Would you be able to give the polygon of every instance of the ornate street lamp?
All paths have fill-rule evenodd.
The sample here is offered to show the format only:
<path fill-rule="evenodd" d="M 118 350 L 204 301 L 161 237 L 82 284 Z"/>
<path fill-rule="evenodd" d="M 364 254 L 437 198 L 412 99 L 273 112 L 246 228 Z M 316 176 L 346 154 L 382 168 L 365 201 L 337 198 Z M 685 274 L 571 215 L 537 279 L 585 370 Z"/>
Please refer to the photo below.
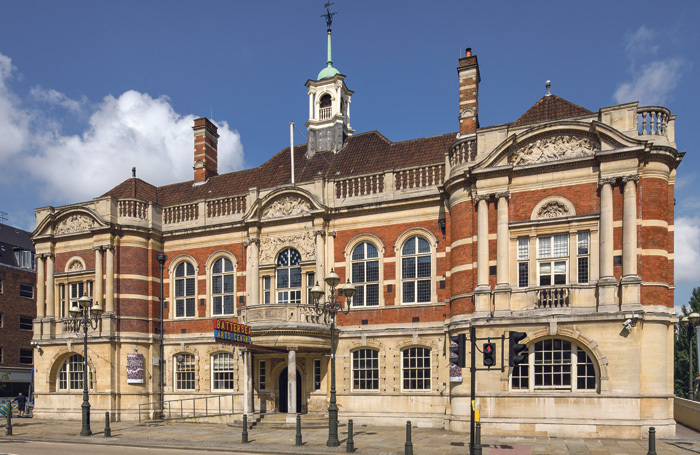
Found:
<path fill-rule="evenodd" d="M 88 391 L 89 372 L 88 365 L 87 341 L 88 335 L 88 328 L 97 329 L 99 320 L 103 310 L 98 301 L 93 304 L 91 297 L 84 295 L 78 299 L 79 305 L 74 302 L 73 306 L 69 309 L 72 317 L 72 329 L 77 332 L 83 327 L 84 348 L 83 381 L 83 402 L 81 406 L 82 410 L 82 423 L 81 436 L 88 436 L 92 435 L 90 427 L 90 407 Z"/>
<path fill-rule="evenodd" d="M 325 279 L 325 281 L 329 288 L 329 294 L 323 302 L 321 300 L 325 293 L 318 283 L 310 290 L 311 295 L 314 300 L 315 309 L 318 316 L 323 315 L 326 323 L 330 318 L 331 342 L 331 357 L 330 404 L 328 409 L 329 419 L 329 436 L 327 442 L 327 446 L 332 447 L 336 447 L 340 445 L 338 434 L 338 408 L 336 402 L 335 373 L 335 323 L 338 310 L 344 314 L 349 314 L 351 300 L 355 292 L 355 288 L 348 280 L 345 285 L 341 285 L 339 289 L 347 302 L 346 309 L 343 308 L 343 302 L 336 292 L 336 288 L 340 282 L 339 276 L 332 270 Z"/>
<path fill-rule="evenodd" d="M 693 333 L 695 329 L 700 323 L 700 314 L 694 312 L 689 315 L 681 317 L 680 323 L 686 331 L 688 339 L 689 369 L 690 369 L 689 376 L 689 397 L 691 400 L 695 400 L 694 386 L 693 381 L 693 375 L 692 344 Z"/>

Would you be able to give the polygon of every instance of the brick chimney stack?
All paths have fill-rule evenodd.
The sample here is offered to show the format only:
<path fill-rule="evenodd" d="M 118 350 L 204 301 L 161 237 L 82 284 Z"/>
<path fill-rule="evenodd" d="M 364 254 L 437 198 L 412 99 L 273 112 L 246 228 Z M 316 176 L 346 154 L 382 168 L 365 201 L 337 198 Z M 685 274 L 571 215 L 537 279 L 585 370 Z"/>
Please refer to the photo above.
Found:
<path fill-rule="evenodd" d="M 207 118 L 199 118 L 194 120 L 194 179 L 195 183 L 203 183 L 211 177 L 218 175 L 217 170 L 217 154 L 218 140 L 219 136 L 217 132 L 218 128 Z"/>
<path fill-rule="evenodd" d="M 476 55 L 472 55 L 471 48 L 466 48 L 465 57 L 459 59 L 459 65 L 458 70 L 460 95 L 459 100 L 459 111 L 460 135 L 463 136 L 475 133 L 477 128 L 479 128 L 478 113 L 478 86 L 480 81 L 480 77 L 477 59 Z"/>

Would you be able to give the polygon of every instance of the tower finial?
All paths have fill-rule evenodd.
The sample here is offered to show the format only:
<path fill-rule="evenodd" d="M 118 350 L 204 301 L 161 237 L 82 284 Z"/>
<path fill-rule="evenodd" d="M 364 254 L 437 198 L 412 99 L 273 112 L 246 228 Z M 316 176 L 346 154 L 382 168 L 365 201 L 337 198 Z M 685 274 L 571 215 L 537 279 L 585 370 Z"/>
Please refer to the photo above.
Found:
<path fill-rule="evenodd" d="M 326 14 L 325 14 L 320 17 L 325 17 L 327 25 L 327 29 L 329 33 L 330 32 L 333 19 L 333 15 L 337 14 L 335 13 L 337 12 L 330 12 L 330 6 L 334 3 L 330 2 L 326 2 L 324 6 L 327 10 Z"/>

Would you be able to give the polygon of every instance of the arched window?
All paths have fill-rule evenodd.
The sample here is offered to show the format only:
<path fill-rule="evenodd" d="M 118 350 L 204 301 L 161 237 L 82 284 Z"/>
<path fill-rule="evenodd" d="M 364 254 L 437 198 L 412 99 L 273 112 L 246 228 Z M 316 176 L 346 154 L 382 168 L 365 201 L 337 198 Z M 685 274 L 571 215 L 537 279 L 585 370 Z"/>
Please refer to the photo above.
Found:
<path fill-rule="evenodd" d="M 278 255 L 276 275 L 277 303 L 301 303 L 301 298 L 302 276 L 300 264 L 301 260 L 301 256 L 296 249 L 289 248 L 284 250 Z"/>
<path fill-rule="evenodd" d="M 372 243 L 362 242 L 353 249 L 352 256 L 352 282 L 355 287 L 356 292 L 352 300 L 352 306 L 379 306 L 379 256 L 377 248 Z"/>
<path fill-rule="evenodd" d="M 358 349 L 352 352 L 352 386 L 353 390 L 379 390 L 379 350 L 366 348 L 365 349 Z"/>
<path fill-rule="evenodd" d="M 402 374 L 403 390 L 430 390 L 431 386 L 431 366 L 430 349 L 422 347 L 410 347 L 402 351 Z"/>
<path fill-rule="evenodd" d="M 84 386 L 84 357 L 79 354 L 73 354 L 64 361 L 59 370 L 58 377 L 58 390 L 83 390 Z M 93 388 L 92 372 L 90 372 L 88 387 L 89 389 Z"/>
<path fill-rule="evenodd" d="M 328 94 L 324 94 L 320 99 L 320 107 L 323 108 L 331 107 L 332 101 L 331 96 Z"/>
<path fill-rule="evenodd" d="M 319 115 L 319 120 L 325 120 L 330 118 L 332 113 L 332 100 L 330 94 L 325 94 L 320 98 Z"/>
<path fill-rule="evenodd" d="M 183 261 L 175 268 L 175 317 L 194 317 L 196 309 L 195 301 L 196 289 L 196 280 L 194 267 L 190 262 Z"/>
<path fill-rule="evenodd" d="M 191 354 L 177 354 L 174 358 L 174 363 L 175 390 L 195 390 L 195 357 Z"/>
<path fill-rule="evenodd" d="M 233 390 L 234 386 L 234 356 L 230 353 L 218 353 L 211 356 L 212 364 L 212 390 Z"/>
<path fill-rule="evenodd" d="M 575 343 L 568 340 L 555 338 L 548 338 L 536 342 L 529 346 L 527 362 L 513 368 L 511 379 L 511 389 L 528 391 L 539 390 L 582 391 L 586 390 L 595 391 L 597 387 L 597 379 L 596 366 L 593 360 L 586 351 Z"/>
<path fill-rule="evenodd" d="M 233 262 L 229 259 L 225 257 L 218 257 L 212 265 L 211 274 L 212 315 L 229 315 L 234 314 L 234 300 L 235 296 L 234 285 L 234 269 Z"/>
<path fill-rule="evenodd" d="M 424 237 L 414 236 L 408 239 L 404 244 L 402 248 L 402 260 L 401 264 L 402 284 L 402 303 L 427 303 L 431 301 L 432 289 L 431 290 L 432 274 L 431 265 L 432 261 L 430 244 Z"/>

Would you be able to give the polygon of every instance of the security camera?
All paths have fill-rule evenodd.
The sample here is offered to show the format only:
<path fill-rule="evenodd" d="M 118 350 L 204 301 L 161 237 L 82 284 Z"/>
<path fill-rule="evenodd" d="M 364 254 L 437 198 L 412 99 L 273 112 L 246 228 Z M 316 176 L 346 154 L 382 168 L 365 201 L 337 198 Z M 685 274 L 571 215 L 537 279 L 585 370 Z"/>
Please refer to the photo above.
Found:
<path fill-rule="evenodd" d="M 632 326 L 632 321 L 631 319 L 627 319 L 623 322 L 623 326 L 625 330 L 630 331 Z"/>

